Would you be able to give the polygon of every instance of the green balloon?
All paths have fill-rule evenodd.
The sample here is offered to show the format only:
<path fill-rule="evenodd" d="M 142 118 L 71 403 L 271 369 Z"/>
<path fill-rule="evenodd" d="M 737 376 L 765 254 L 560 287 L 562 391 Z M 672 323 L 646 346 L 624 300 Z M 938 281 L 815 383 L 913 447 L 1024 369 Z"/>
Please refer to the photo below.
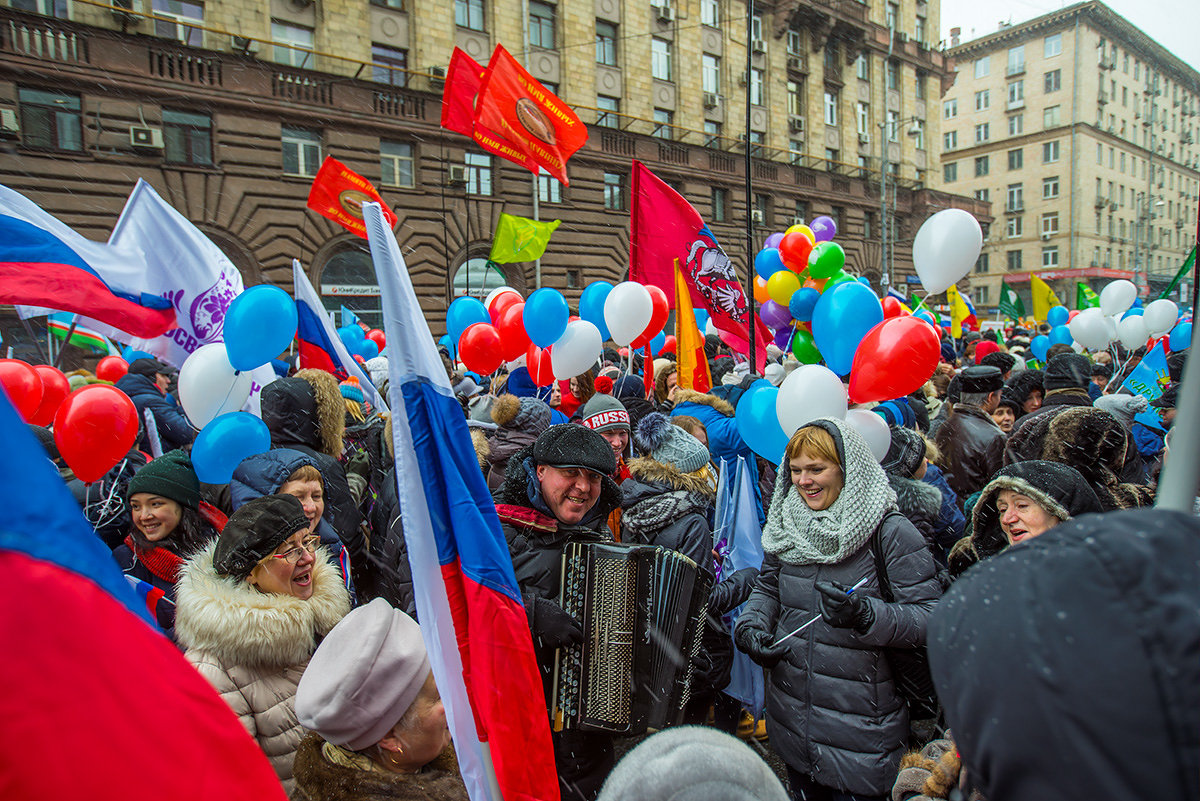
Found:
<path fill-rule="evenodd" d="M 792 351 L 794 355 L 802 364 L 818 364 L 822 359 L 821 355 L 814 343 L 812 334 L 801 328 L 796 328 L 792 340 Z"/>
<path fill-rule="evenodd" d="M 832 242 L 821 242 L 813 250 L 809 259 L 809 274 L 816 279 L 825 279 L 835 276 L 845 265 L 845 252 L 839 244 Z"/>
<path fill-rule="evenodd" d="M 835 284 L 847 281 L 852 281 L 856 280 L 854 277 L 846 273 L 842 270 L 840 270 L 829 279 L 826 285 L 827 288 Z"/>

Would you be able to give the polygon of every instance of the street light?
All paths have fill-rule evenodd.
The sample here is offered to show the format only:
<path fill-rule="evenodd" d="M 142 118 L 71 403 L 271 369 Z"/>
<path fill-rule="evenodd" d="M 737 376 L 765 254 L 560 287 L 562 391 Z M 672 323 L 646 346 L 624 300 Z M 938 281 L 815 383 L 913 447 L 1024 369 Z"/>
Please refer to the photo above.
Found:
<path fill-rule="evenodd" d="M 1149 250 L 1152 240 L 1151 233 L 1152 223 L 1155 217 L 1154 210 L 1164 206 L 1165 202 L 1161 199 L 1151 202 L 1151 195 L 1147 192 L 1139 199 L 1137 219 L 1134 232 L 1135 245 L 1133 271 L 1134 275 L 1134 283 L 1140 293 L 1139 276 L 1141 268 L 1143 220 L 1146 237 L 1147 250 Z M 1149 270 L 1146 269 L 1146 286 L 1149 287 Z"/>
<path fill-rule="evenodd" d="M 916 116 L 912 116 L 904 120 L 892 121 L 884 120 L 879 123 L 881 152 L 881 219 L 880 223 L 881 239 L 881 289 L 885 293 L 890 286 L 891 270 L 889 247 L 890 231 L 888 212 L 887 178 L 889 161 L 887 153 L 888 147 L 888 126 L 910 125 L 906 135 L 912 138 L 920 137 L 924 120 Z"/>

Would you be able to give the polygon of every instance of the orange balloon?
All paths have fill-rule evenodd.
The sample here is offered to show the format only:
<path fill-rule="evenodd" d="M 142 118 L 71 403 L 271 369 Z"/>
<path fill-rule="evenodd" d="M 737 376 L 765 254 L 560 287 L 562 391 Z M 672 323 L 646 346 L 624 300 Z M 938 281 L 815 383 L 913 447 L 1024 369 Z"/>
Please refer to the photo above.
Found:
<path fill-rule="evenodd" d="M 755 276 L 754 295 L 756 302 L 760 304 L 766 303 L 771 298 L 767 287 L 767 283 L 759 276 Z"/>

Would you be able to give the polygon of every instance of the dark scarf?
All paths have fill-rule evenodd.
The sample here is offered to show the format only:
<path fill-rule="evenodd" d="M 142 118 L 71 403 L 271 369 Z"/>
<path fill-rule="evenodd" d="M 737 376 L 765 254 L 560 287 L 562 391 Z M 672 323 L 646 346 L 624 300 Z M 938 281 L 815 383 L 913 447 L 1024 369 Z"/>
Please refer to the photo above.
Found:
<path fill-rule="evenodd" d="M 131 549 L 137 561 L 159 579 L 170 584 L 175 584 L 186 560 L 162 546 L 157 546 L 147 550 L 143 550 L 136 544 L 131 536 L 127 535 L 124 541 L 125 545 Z"/>

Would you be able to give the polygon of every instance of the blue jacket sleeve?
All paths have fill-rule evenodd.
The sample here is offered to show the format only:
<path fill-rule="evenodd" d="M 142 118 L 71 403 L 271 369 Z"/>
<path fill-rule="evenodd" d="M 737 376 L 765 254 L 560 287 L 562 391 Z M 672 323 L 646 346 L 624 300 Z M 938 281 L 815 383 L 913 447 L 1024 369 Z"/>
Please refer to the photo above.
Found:
<path fill-rule="evenodd" d="M 194 440 L 196 433 L 185 415 L 166 398 L 149 399 L 145 406 L 150 409 L 154 417 L 162 442 L 164 452 L 181 447 L 190 443 Z"/>
<path fill-rule="evenodd" d="M 1133 438 L 1139 454 L 1143 457 L 1153 459 L 1164 449 L 1164 435 L 1136 422 L 1132 428 Z"/>
<path fill-rule="evenodd" d="M 752 458 L 752 452 L 739 433 L 735 417 L 729 417 L 712 407 L 702 404 L 687 402 L 675 406 L 672 412 L 672 416 L 686 415 L 695 417 L 703 423 L 707 432 L 709 451 L 714 461 L 719 461 L 722 457 L 731 458 L 741 455 Z"/>

